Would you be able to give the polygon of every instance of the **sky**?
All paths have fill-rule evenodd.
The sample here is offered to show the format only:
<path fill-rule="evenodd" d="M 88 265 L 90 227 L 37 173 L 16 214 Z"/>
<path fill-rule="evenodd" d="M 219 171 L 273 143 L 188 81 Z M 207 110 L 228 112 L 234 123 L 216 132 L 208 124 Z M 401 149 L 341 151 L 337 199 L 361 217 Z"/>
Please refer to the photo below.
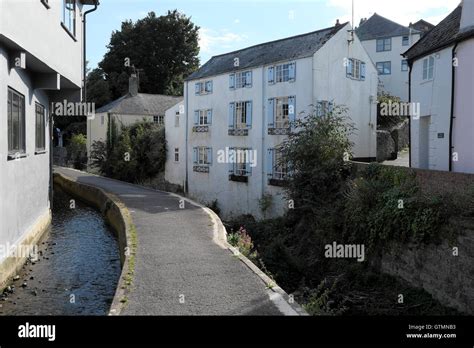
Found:
<path fill-rule="evenodd" d="M 131 19 L 135 21 L 146 16 L 148 12 L 153 11 L 158 15 L 166 14 L 168 10 L 178 9 L 182 13 L 191 16 L 193 22 L 200 27 L 200 61 L 202 65 L 213 56 L 265 42 L 305 33 L 333 26 L 338 18 L 341 23 L 352 20 L 352 0 L 100 0 L 100 5 L 97 11 L 88 16 L 88 58 L 90 67 L 95 68 L 107 51 L 107 47 L 112 31 L 120 29 L 122 21 Z M 438 24 L 445 17 L 459 4 L 460 0 L 355 0 L 354 14 L 356 26 L 364 18 L 369 17 L 375 12 L 394 21 L 406 26 L 411 22 L 415 22 L 422 18 L 434 24 Z"/>

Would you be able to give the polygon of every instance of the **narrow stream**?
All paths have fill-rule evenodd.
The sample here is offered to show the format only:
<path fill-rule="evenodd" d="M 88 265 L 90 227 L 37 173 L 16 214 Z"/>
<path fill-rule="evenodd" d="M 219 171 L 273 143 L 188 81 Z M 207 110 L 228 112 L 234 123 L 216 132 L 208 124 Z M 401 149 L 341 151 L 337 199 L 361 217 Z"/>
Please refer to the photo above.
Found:
<path fill-rule="evenodd" d="M 40 242 L 37 262 L 27 262 L 19 274 L 19 278 L 11 283 L 10 290 L 0 294 L 0 315 L 106 315 L 112 301 L 121 271 L 117 240 L 98 212 L 77 200 L 74 201 L 76 207 L 71 209 L 71 197 L 55 186 L 52 224 L 49 234 Z"/>

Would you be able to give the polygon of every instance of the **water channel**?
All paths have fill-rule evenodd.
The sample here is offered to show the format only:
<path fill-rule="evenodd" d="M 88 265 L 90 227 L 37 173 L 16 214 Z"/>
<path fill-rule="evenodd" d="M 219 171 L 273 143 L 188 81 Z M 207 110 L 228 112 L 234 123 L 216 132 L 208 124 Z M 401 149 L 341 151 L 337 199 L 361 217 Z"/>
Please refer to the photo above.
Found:
<path fill-rule="evenodd" d="M 39 244 L 37 262 L 28 261 L 11 284 L 0 297 L 0 315 L 106 315 L 112 301 L 121 271 L 117 240 L 99 212 L 77 200 L 71 201 L 73 198 L 55 186 L 52 224 L 49 232 Z"/>

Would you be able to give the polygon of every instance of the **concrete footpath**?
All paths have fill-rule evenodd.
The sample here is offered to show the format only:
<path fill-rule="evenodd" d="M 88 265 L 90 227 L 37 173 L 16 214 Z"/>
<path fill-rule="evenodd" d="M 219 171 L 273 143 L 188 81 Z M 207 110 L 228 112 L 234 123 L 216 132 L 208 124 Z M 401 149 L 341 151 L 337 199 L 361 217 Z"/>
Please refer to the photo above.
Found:
<path fill-rule="evenodd" d="M 121 315 L 298 315 L 304 313 L 298 305 L 288 303 L 286 294 L 278 287 L 268 287 L 265 277 L 256 267 L 232 254 L 225 242 L 220 244 L 216 235 L 217 227 L 223 229 L 220 220 L 195 203 L 186 200 L 184 209 L 180 209 L 181 197 L 171 194 L 66 168 L 55 168 L 55 171 L 73 179 L 80 183 L 97 187 L 118 197 L 130 211 L 138 235 L 134 276 L 131 291 Z"/>

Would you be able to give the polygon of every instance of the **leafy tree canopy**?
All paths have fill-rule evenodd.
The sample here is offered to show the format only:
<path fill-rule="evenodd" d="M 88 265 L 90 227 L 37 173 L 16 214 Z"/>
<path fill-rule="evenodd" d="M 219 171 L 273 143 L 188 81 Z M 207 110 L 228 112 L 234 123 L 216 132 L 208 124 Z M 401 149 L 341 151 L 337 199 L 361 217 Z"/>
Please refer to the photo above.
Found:
<path fill-rule="evenodd" d="M 113 32 L 108 46 L 108 50 L 98 68 L 91 72 L 88 78 L 89 100 L 96 102 L 98 107 L 122 96 L 128 91 L 128 79 L 131 73 L 139 72 L 139 91 L 145 93 L 175 95 L 183 95 L 183 79 L 199 67 L 198 27 L 193 23 L 190 18 L 173 9 L 165 15 L 157 17 L 154 12 L 150 12 L 146 17 L 135 22 L 130 20 L 122 22 L 121 29 Z"/>

